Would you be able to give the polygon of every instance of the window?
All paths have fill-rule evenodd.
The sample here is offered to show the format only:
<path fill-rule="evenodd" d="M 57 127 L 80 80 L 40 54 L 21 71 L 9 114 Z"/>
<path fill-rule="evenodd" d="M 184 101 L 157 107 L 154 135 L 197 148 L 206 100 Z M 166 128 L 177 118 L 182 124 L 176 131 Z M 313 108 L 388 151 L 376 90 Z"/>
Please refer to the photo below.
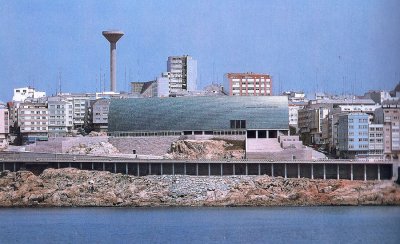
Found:
<path fill-rule="evenodd" d="M 242 129 L 246 128 L 246 121 L 244 120 L 230 120 L 230 128 L 233 129 Z"/>

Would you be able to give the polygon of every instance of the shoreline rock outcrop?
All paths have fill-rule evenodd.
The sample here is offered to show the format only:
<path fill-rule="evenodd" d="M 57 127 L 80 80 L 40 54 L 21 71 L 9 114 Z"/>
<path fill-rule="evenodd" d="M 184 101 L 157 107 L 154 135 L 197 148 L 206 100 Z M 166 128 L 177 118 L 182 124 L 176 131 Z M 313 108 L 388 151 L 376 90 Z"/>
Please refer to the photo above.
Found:
<path fill-rule="evenodd" d="M 139 177 L 112 173 L 104 171 L 89 171 L 70 168 L 62 169 L 46 169 L 39 177 L 28 171 L 11 172 L 5 171 L 0 174 L 0 207 L 76 207 L 107 206 L 135 207 L 144 206 L 302 206 L 325 205 L 400 205 L 400 186 L 391 181 L 365 181 L 331 180 L 285 179 L 281 177 L 257 176 L 185 176 L 179 175 L 145 176 Z"/>

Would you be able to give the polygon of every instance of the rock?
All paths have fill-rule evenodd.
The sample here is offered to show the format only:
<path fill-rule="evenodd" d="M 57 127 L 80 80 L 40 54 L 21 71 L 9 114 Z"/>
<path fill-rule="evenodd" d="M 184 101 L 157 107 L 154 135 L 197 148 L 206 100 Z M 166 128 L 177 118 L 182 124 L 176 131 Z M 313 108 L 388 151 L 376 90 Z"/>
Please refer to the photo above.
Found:
<path fill-rule="evenodd" d="M 10 172 L 9 170 L 5 170 L 1 172 L 0 173 L 0 177 L 4 177 L 8 175 Z"/>
<path fill-rule="evenodd" d="M 307 179 L 285 179 L 281 177 L 257 176 L 174 176 L 170 175 L 138 177 L 112 173 L 104 171 L 89 171 L 70 168 L 62 169 L 47 169 L 38 177 L 27 171 L 13 172 L 7 172 L 0 180 L 0 207 L 23 206 L 142 206 L 275 206 L 287 205 L 291 206 L 306 205 L 400 205 L 400 186 L 390 181 L 313 180 Z"/>
<path fill-rule="evenodd" d="M 189 159 L 187 160 L 196 159 L 214 160 L 229 159 L 240 159 L 244 158 L 244 148 L 236 147 L 226 141 L 222 140 L 179 140 L 172 143 L 171 147 L 168 154 L 164 155 L 164 159 Z"/>
<path fill-rule="evenodd" d="M 75 154 L 96 155 L 100 155 L 107 156 L 120 153 L 119 152 L 119 150 L 110 143 L 108 142 L 100 142 L 96 143 L 91 143 L 85 144 L 81 143 L 75 146 L 73 146 L 66 151 L 66 153 L 71 154 Z"/>

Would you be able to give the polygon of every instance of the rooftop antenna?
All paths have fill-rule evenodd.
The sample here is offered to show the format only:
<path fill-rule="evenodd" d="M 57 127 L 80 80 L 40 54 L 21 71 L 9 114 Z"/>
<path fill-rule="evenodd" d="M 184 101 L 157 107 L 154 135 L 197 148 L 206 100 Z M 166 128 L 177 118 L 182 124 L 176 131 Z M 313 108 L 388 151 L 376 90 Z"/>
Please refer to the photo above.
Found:
<path fill-rule="evenodd" d="M 107 74 L 103 73 L 103 94 L 106 90 L 106 75 Z"/>
<path fill-rule="evenodd" d="M 319 92 L 318 85 L 318 69 L 317 67 L 315 74 L 315 81 L 316 91 Z"/>
<path fill-rule="evenodd" d="M 105 38 L 110 42 L 110 89 L 112 92 L 116 92 L 116 61 L 117 63 L 116 56 L 116 45 L 117 41 L 125 34 L 121 31 L 103 31 L 102 33 Z"/>
<path fill-rule="evenodd" d="M 97 84 L 98 86 L 98 77 L 96 73 L 95 84 L 95 90 L 97 94 L 98 89 Z"/>
<path fill-rule="evenodd" d="M 130 67 L 128 70 L 128 74 L 129 86 L 128 91 L 129 89 L 129 93 L 131 93 L 131 88 L 130 84 L 132 84 L 129 82 L 132 82 L 131 71 Z"/>
<path fill-rule="evenodd" d="M 212 79 L 212 83 L 216 82 L 215 79 L 215 61 L 213 61 L 213 70 Z"/>
<path fill-rule="evenodd" d="M 140 61 L 141 60 L 137 59 L 137 81 L 141 80 L 140 79 Z"/>
<path fill-rule="evenodd" d="M 127 73 L 126 66 L 125 64 L 124 77 L 125 80 L 124 81 L 124 90 L 127 90 Z"/>
<path fill-rule="evenodd" d="M 99 92 L 102 92 L 102 69 L 100 65 L 99 72 Z"/>
<path fill-rule="evenodd" d="M 282 94 L 282 84 L 280 79 L 281 77 L 280 78 L 280 73 L 278 73 L 278 77 L 279 89 L 279 95 Z"/>
<path fill-rule="evenodd" d="M 58 76 L 59 80 L 59 94 L 61 94 L 61 70 L 59 73 L 59 78 Z"/>

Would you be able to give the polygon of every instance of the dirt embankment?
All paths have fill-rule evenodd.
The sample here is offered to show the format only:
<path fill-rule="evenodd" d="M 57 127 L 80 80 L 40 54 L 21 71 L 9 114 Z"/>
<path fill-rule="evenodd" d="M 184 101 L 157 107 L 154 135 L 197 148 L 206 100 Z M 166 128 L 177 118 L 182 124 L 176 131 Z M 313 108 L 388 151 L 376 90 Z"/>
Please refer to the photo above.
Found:
<path fill-rule="evenodd" d="M 245 154 L 244 145 L 244 141 L 224 140 L 179 140 L 172 143 L 171 147 L 168 153 L 163 157 L 169 159 L 187 159 L 192 160 L 199 159 L 210 160 L 233 159 L 240 159 L 244 158 Z"/>
<path fill-rule="evenodd" d="M 284 179 L 280 177 L 256 176 L 160 176 L 152 176 L 138 177 L 99 171 L 88 171 L 69 168 L 64 169 L 47 169 L 41 175 L 37 176 L 27 171 L 13 172 L 3 171 L 0 176 L 0 207 L 55 206 L 274 206 L 285 205 L 289 206 L 310 205 L 400 205 L 400 186 L 390 181 L 366 181 L 332 180 Z"/>

